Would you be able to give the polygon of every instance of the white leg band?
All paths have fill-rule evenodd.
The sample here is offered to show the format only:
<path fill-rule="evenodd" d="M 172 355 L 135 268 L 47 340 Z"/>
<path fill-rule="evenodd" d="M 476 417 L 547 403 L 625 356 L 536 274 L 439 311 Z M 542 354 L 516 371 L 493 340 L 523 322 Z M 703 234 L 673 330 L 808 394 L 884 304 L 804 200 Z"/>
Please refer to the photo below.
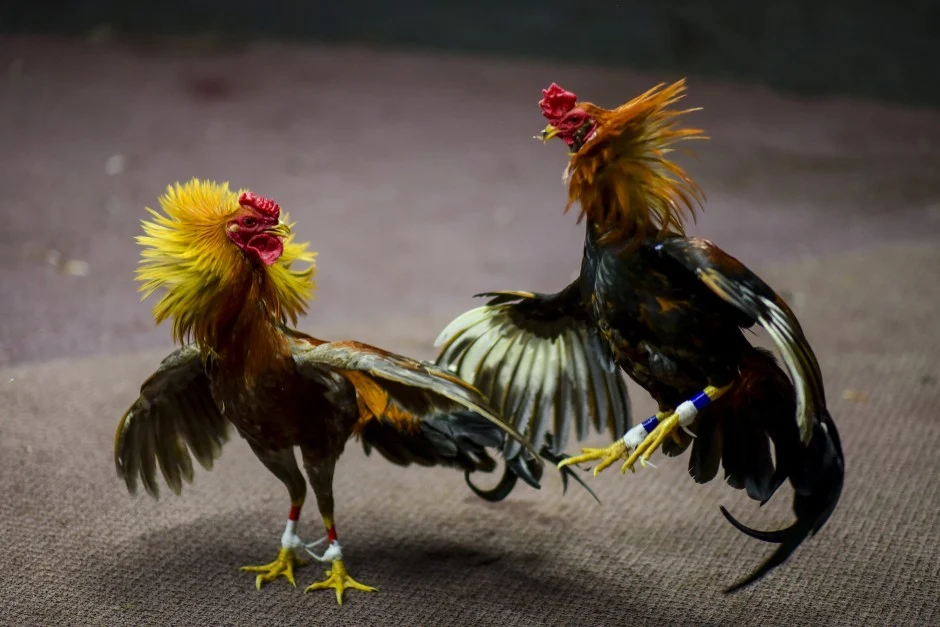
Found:
<path fill-rule="evenodd" d="M 623 437 L 623 441 L 626 447 L 631 450 L 635 449 L 644 441 L 648 434 L 643 424 L 633 426 Z"/>
<path fill-rule="evenodd" d="M 342 559 L 342 549 L 337 539 L 330 543 L 323 555 L 318 555 L 311 549 L 328 539 L 325 537 L 319 540 L 303 545 L 303 547 L 309 555 L 318 561 L 323 562 L 330 562 Z"/>
<path fill-rule="evenodd" d="M 296 533 L 297 525 L 297 521 L 293 520 L 288 520 L 287 524 L 281 538 L 281 544 L 283 548 L 295 549 L 303 544 L 301 540 Z"/>
<path fill-rule="evenodd" d="M 698 410 L 695 406 L 692 401 L 685 401 L 676 408 L 675 413 L 678 417 L 679 425 L 685 427 L 692 423 L 698 413 Z"/>

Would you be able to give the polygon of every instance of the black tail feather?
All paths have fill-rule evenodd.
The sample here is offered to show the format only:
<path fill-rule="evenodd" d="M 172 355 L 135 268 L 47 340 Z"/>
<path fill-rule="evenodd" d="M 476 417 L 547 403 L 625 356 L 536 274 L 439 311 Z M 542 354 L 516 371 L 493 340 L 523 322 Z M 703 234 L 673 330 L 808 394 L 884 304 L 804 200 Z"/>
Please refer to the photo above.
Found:
<path fill-rule="evenodd" d="M 771 478 L 769 493 L 759 504 L 762 507 L 768 502 L 787 478 L 787 473 L 782 467 L 778 467 Z"/>
<path fill-rule="evenodd" d="M 535 489 L 540 489 L 540 481 L 543 470 L 542 464 L 535 460 L 527 460 L 520 454 L 507 460 L 503 475 L 497 485 L 488 490 L 484 490 L 474 485 L 471 480 L 469 471 L 465 473 L 465 480 L 468 486 L 479 497 L 490 502 L 498 502 L 504 500 L 513 490 L 519 478 Z M 573 478 L 580 485 L 600 504 L 599 499 L 592 489 L 571 468 L 566 466 L 560 470 L 564 495 L 567 491 L 569 478 Z M 568 457 L 564 454 L 554 452 L 551 434 L 546 434 L 546 443 L 540 452 L 540 457 L 555 465 Z"/>
<path fill-rule="evenodd" d="M 763 531 L 754 529 L 745 525 L 733 517 L 724 506 L 719 506 L 721 512 L 730 523 L 737 529 L 746 535 L 759 540 L 770 543 L 782 543 L 785 539 L 790 531 L 794 529 L 796 524 L 783 530 L 769 531 Z"/>
<path fill-rule="evenodd" d="M 755 582 L 779 565 L 783 564 L 805 539 L 815 534 L 828 520 L 840 499 L 844 480 L 844 458 L 837 428 L 829 415 L 825 410 L 817 422 L 810 443 L 802 449 L 798 459 L 792 460 L 787 465 L 790 471 L 790 479 L 795 491 L 793 506 L 796 522 L 786 529 L 774 531 L 761 531 L 746 526 L 735 519 L 724 507 L 720 508 L 722 513 L 735 528 L 749 536 L 762 541 L 779 544 L 778 548 L 752 574 L 725 590 L 725 593 L 733 593 Z"/>
<path fill-rule="evenodd" d="M 572 478 L 586 490 L 594 499 L 599 505 L 601 502 L 594 491 L 584 482 L 582 478 L 577 475 L 571 467 L 565 466 L 561 471 L 563 490 L 563 494 L 566 494 L 568 483 L 568 479 Z M 560 462 L 569 457 L 567 454 L 556 454 L 549 449 L 548 445 L 541 452 L 541 456 L 557 466 Z"/>
<path fill-rule="evenodd" d="M 472 491 L 479 497 L 490 502 L 498 502 L 503 500 L 512 492 L 519 478 L 535 489 L 540 489 L 540 481 L 543 469 L 542 464 L 535 462 L 531 467 L 518 456 L 511 459 L 507 460 L 502 477 L 496 486 L 488 490 L 484 490 L 474 485 L 470 478 L 470 471 L 465 472 L 465 481 Z"/>
<path fill-rule="evenodd" d="M 465 482 L 474 494 L 483 499 L 489 502 L 498 502 L 504 500 L 513 490 L 518 480 L 519 476 L 511 471 L 507 464 L 502 477 L 496 486 L 488 490 L 481 489 L 474 485 L 470 478 L 470 471 L 465 472 Z"/>
<path fill-rule="evenodd" d="M 754 572 L 740 581 L 724 590 L 724 594 L 731 594 L 757 581 L 776 567 L 784 563 L 810 533 L 809 525 L 796 524 L 787 529 L 785 534 L 779 546 L 770 557 L 763 562 Z M 779 532 L 755 532 L 759 533 L 781 533 Z M 726 516 L 731 520 L 730 515 L 725 512 Z"/>

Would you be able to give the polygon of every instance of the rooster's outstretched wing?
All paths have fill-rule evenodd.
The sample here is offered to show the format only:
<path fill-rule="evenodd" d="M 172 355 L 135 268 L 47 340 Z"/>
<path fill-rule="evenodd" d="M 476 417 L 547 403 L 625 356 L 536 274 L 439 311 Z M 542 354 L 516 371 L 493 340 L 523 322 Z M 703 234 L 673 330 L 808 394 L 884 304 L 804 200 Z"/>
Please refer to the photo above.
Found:
<path fill-rule="evenodd" d="M 625 382 L 603 343 L 581 300 L 576 281 L 557 294 L 548 295 L 525 292 L 498 292 L 479 295 L 493 297 L 486 305 L 468 311 L 454 319 L 440 334 L 436 344 L 442 347 L 436 363 L 482 390 L 505 419 L 527 437 L 533 446 L 540 449 L 547 445 L 553 455 L 562 455 L 572 430 L 580 441 L 586 437 L 591 426 L 600 432 L 606 427 L 612 437 L 621 437 L 631 424 L 630 402 Z M 519 453 L 516 442 L 507 441 L 504 452 L 508 460 Z"/>
<path fill-rule="evenodd" d="M 229 423 L 224 419 L 212 398 L 204 363 L 196 346 L 188 345 L 174 351 L 163 360 L 157 370 L 143 384 L 138 398 L 125 413 L 119 424 L 115 438 L 114 451 L 116 470 L 132 494 L 136 493 L 138 480 L 142 482 L 146 491 L 156 498 L 159 492 L 156 478 L 158 465 L 168 486 L 176 495 L 181 492 L 183 480 L 190 483 L 194 477 L 190 451 L 204 468 L 211 469 L 229 435 Z"/>

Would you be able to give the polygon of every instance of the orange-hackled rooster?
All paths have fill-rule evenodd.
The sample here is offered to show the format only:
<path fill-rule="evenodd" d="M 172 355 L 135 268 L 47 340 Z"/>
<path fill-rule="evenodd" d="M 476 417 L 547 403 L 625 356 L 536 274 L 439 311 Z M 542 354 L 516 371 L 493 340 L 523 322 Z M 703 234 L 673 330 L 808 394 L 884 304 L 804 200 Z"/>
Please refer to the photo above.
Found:
<path fill-rule="evenodd" d="M 578 203 L 587 228 L 580 276 L 559 293 L 501 292 L 487 304 L 457 317 L 439 336 L 443 347 L 437 362 L 474 384 L 503 409 L 502 415 L 540 447 L 549 427 L 554 429 L 554 453 L 560 453 L 572 426 L 580 426 L 579 437 L 586 435 L 585 417 L 604 407 L 614 431 L 621 392 L 603 372 L 613 363 L 654 396 L 660 412 L 643 423 L 616 434 L 613 445 L 564 460 L 562 466 L 596 460 L 595 474 L 623 458 L 623 471 L 645 462 L 660 446 L 666 455 L 678 455 L 690 447 L 689 473 L 700 484 L 712 480 L 723 465 L 727 483 L 764 503 L 788 479 L 793 487 L 796 522 L 784 531 L 764 532 L 749 529 L 721 510 L 740 531 L 780 546 L 755 572 L 729 589 L 734 591 L 754 581 L 785 560 L 808 537 L 825 525 L 840 498 L 844 474 L 844 459 L 836 426 L 827 409 L 823 381 L 815 355 L 792 311 L 772 289 L 744 265 L 707 240 L 685 237 L 684 222 L 702 198 L 699 188 L 667 155 L 677 141 L 701 136 L 701 131 L 676 126 L 684 111 L 671 108 L 684 94 L 684 80 L 668 86 L 661 85 L 612 110 L 597 106 L 552 83 L 539 104 L 549 123 L 540 138 L 560 138 L 568 147 L 568 206 Z M 741 330 L 760 324 L 774 340 L 790 379 L 769 352 L 752 345 Z M 547 358 L 538 368 L 526 363 L 536 351 Z"/>
<path fill-rule="evenodd" d="M 257 573 L 256 587 L 284 575 L 295 586 L 294 568 L 303 564 L 297 553 L 303 549 L 331 566 L 326 580 L 312 584 L 308 590 L 333 588 L 341 605 L 345 588 L 373 591 L 349 577 L 335 530 L 332 487 L 334 468 L 347 440 L 354 434 L 395 463 L 454 466 L 466 471 L 491 471 L 496 464 L 484 449 L 502 445 L 506 434 L 521 437 L 497 419 L 474 388 L 436 367 L 355 342 L 323 342 L 289 328 L 304 311 L 313 291 L 314 255 L 305 244 L 293 243 L 286 215 L 282 221 L 278 204 L 249 192 L 231 192 L 227 184 L 195 181 L 170 187 L 160 201 L 165 215 L 149 209 L 154 221 L 143 222 L 142 259 L 138 274 L 145 297 L 162 288 L 166 292 L 153 309 L 157 324 L 171 317 L 174 340 L 184 345 L 166 358 L 142 387 L 140 396 L 120 421 L 115 440 L 115 467 L 133 494 L 139 478 L 148 492 L 157 497 L 157 465 L 172 491 L 180 493 L 183 480 L 192 481 L 193 469 L 188 448 L 206 469 L 218 457 L 231 422 L 263 464 L 286 485 L 290 498 L 290 511 L 277 557 L 271 564 L 243 568 Z M 295 460 L 294 447 L 299 447 L 326 531 L 327 548 L 318 556 L 296 534 L 307 486 Z"/>

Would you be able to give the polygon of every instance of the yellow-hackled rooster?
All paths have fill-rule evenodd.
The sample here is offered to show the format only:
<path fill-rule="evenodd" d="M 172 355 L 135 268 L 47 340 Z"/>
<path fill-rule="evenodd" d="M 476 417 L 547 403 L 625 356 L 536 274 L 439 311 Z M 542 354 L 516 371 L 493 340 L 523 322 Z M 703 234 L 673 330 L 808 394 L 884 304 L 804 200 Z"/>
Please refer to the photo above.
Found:
<path fill-rule="evenodd" d="M 137 240 L 144 248 L 138 275 L 145 297 L 162 288 L 166 292 L 153 309 L 156 323 L 172 318 L 174 340 L 184 345 L 166 358 L 142 387 L 140 395 L 121 419 L 115 441 L 115 467 L 133 494 L 139 479 L 149 493 L 157 497 L 157 465 L 174 493 L 194 476 L 189 450 L 203 466 L 210 469 L 232 424 L 265 466 L 286 485 L 291 508 L 276 559 L 270 564 L 243 568 L 257 574 L 256 587 L 282 576 L 295 586 L 294 568 L 302 565 L 300 550 L 331 564 L 326 580 L 312 584 L 307 590 L 333 588 L 341 605 L 345 588 L 372 591 L 349 576 L 337 538 L 332 487 L 334 468 L 348 439 L 354 434 L 395 463 L 455 466 L 467 472 L 492 470 L 496 464 L 484 449 L 502 445 L 507 434 L 521 438 L 497 419 L 476 389 L 436 367 L 356 342 L 323 342 L 289 328 L 303 312 L 314 289 L 314 253 L 294 241 L 277 203 L 247 191 L 235 193 L 227 185 L 194 180 L 170 187 L 160 201 L 165 214 L 148 209 L 153 217 Z M 298 537 L 297 526 L 307 487 L 296 462 L 294 448 L 299 447 L 326 531 L 327 550 L 318 556 Z"/>

